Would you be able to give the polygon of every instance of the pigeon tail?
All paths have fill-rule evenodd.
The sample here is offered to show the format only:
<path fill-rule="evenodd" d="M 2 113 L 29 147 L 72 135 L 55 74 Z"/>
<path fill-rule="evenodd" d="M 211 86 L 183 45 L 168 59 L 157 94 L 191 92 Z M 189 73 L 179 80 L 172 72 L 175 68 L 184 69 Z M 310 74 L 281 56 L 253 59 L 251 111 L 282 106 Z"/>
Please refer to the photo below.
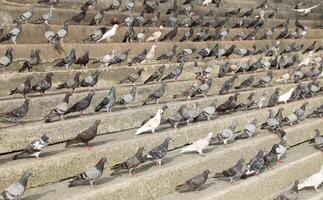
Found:
<path fill-rule="evenodd" d="M 66 144 L 65 147 L 66 148 L 74 144 L 76 144 L 80 143 L 80 141 L 74 138 L 74 139 L 69 140 Z"/>
<path fill-rule="evenodd" d="M 213 178 L 224 178 L 226 176 L 222 173 L 216 173 Z"/>

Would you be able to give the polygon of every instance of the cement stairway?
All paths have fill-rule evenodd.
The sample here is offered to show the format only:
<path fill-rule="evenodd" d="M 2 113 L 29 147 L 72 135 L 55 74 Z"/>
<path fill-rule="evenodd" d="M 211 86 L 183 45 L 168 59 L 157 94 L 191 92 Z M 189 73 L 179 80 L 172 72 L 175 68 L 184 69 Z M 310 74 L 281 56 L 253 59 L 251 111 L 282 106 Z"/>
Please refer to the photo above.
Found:
<path fill-rule="evenodd" d="M 226 63 L 239 66 L 243 64 L 256 62 L 260 57 L 264 63 L 274 58 L 261 55 L 254 55 L 243 57 L 234 54 L 227 58 L 221 57 L 217 58 L 209 57 L 202 61 L 196 53 L 185 63 L 183 72 L 177 81 L 167 81 L 167 87 L 159 105 L 152 103 L 142 106 L 142 101 L 162 83 L 142 83 L 164 63 L 165 67 L 164 76 L 179 64 L 155 59 L 150 63 L 128 66 L 126 62 L 106 68 L 103 66 L 91 64 L 93 60 L 100 58 L 115 49 L 119 54 L 130 47 L 129 59 L 146 49 L 150 49 L 154 42 L 126 43 L 121 42 L 128 28 L 121 24 L 117 34 L 110 43 L 105 42 L 85 44 L 82 40 L 99 27 L 87 26 L 97 10 L 89 11 L 81 25 L 69 25 L 69 33 L 62 45 L 66 53 L 59 54 L 51 45 L 46 44 L 43 25 L 23 24 L 23 30 L 15 45 L 5 42 L 0 44 L 0 58 L 10 46 L 14 49 L 13 63 L 0 74 L 0 108 L 2 112 L 8 111 L 23 103 L 22 95 L 9 95 L 10 91 L 25 81 L 28 75 L 33 75 L 32 85 L 42 79 L 49 71 L 54 73 L 53 84 L 44 97 L 37 93 L 27 94 L 31 101 L 28 113 L 20 123 L 0 123 L 0 192 L 16 181 L 29 169 L 33 174 L 29 181 L 27 190 L 21 199 L 28 200 L 163 200 L 268 200 L 272 199 L 291 186 L 296 179 L 301 180 L 318 171 L 323 164 L 323 154 L 308 143 L 314 136 L 314 129 L 323 130 L 322 118 L 303 118 L 323 103 L 323 90 L 305 99 L 298 99 L 273 107 L 274 112 L 284 107 L 283 116 L 291 114 L 305 102 L 310 103 L 299 124 L 290 127 L 286 122 L 283 127 L 287 134 L 289 149 L 284 162 L 266 170 L 258 176 L 239 181 L 239 185 L 232 185 L 228 182 L 208 180 L 201 191 L 181 193 L 174 190 L 177 185 L 206 169 L 210 169 L 212 175 L 234 165 L 241 157 L 247 161 L 263 148 L 269 150 L 280 138 L 266 130 L 260 130 L 259 125 L 267 120 L 267 105 L 269 97 L 277 87 L 281 88 L 281 95 L 297 85 L 292 79 L 286 83 L 275 83 L 283 74 L 294 71 L 299 63 L 309 55 L 301 53 L 316 40 L 316 49 L 323 44 L 323 30 L 318 28 L 323 21 L 322 14 L 323 4 L 306 18 L 290 11 L 295 2 L 291 0 L 269 1 L 268 12 L 278 8 L 278 15 L 273 19 L 267 19 L 266 25 L 257 32 L 257 40 L 231 41 L 239 32 L 250 33 L 253 29 L 231 29 L 227 37 L 220 41 L 186 42 L 178 42 L 188 28 L 180 27 L 174 41 L 157 42 L 155 58 L 164 53 L 169 52 L 174 44 L 178 45 L 177 54 L 186 48 L 211 48 L 218 44 L 220 49 L 226 49 L 234 44 L 238 48 L 251 48 L 254 44 L 257 50 L 264 48 L 266 44 L 271 48 L 276 44 L 277 40 L 263 40 L 259 39 L 268 29 L 290 19 L 289 32 L 294 31 L 296 18 L 309 29 L 306 35 L 303 39 L 280 39 L 280 52 L 290 44 L 305 45 L 301 51 L 284 55 L 288 62 L 294 54 L 298 56 L 298 62 L 286 69 L 271 69 L 274 79 L 268 87 L 252 87 L 245 89 L 231 89 L 227 94 L 218 95 L 223 83 L 235 74 L 230 72 L 223 77 L 219 77 L 219 69 Z M 208 121 L 194 122 L 190 125 L 182 124 L 177 130 L 168 123 L 162 124 L 154 134 L 149 133 L 138 136 L 133 135 L 143 120 L 152 115 L 164 105 L 169 106 L 162 117 L 166 119 L 171 116 L 184 104 L 190 106 L 197 102 L 200 112 L 216 98 L 218 106 L 223 103 L 236 92 L 239 92 L 238 103 L 243 102 L 251 92 L 255 92 L 255 100 L 268 91 L 264 107 L 260 109 L 255 105 L 247 111 L 240 109 L 232 113 L 217 113 Z M 95 88 L 95 95 L 91 104 L 85 111 L 85 115 L 81 118 L 78 113 L 69 114 L 62 120 L 55 119 L 50 123 L 45 123 L 43 118 L 64 98 L 67 89 L 55 89 L 59 84 L 73 77 L 77 72 L 81 72 L 81 79 L 97 70 L 103 71 Z M 227 145 L 211 145 L 207 148 L 203 157 L 197 154 L 180 154 L 180 149 L 212 132 L 216 134 L 231 125 L 234 120 L 238 121 L 237 131 L 241 129 L 254 118 L 258 118 L 258 127 L 256 137 L 235 141 Z M 161 143 L 167 136 L 172 137 L 167 155 L 161 168 L 150 162 L 146 162 L 136 169 L 136 176 L 131 176 L 127 173 L 110 176 L 112 166 L 123 161 L 134 153 L 141 145 L 148 151 Z M 30 4 L 35 4 L 33 21 L 49 10 L 45 4 L 37 4 L 35 0 L 0 0 L 1 8 L 0 23 L 5 22 L 4 34 L 15 26 L 12 20 L 28 9 Z M 206 98 L 199 94 L 190 101 L 183 97 L 173 99 L 174 94 L 179 94 L 192 86 L 195 82 L 194 65 L 195 60 L 202 69 L 212 66 L 213 84 Z M 73 177 L 95 164 L 103 156 L 108 157 L 104 173 L 95 188 L 88 185 L 69 188 L 68 183 Z M 130 104 L 130 110 L 123 105 L 115 105 L 110 113 L 104 111 L 94 112 L 95 106 L 104 98 L 112 86 L 116 87 L 118 100 L 132 89 L 134 84 L 138 89 L 135 101 Z M 55 8 L 53 18 L 49 23 L 50 30 L 57 31 L 67 19 L 80 12 L 79 7 L 86 0 L 60 0 L 60 4 Z M 30 158 L 12 160 L 13 156 L 35 139 L 39 138 L 44 132 L 49 136 L 49 146 L 45 149 L 41 160 Z M 101 120 L 97 137 L 91 142 L 92 150 L 88 151 L 82 144 L 65 149 L 65 142 L 93 124 L 96 119 Z M 59 59 L 64 58 L 71 48 L 76 49 L 77 58 L 89 49 L 91 61 L 85 70 L 74 64 L 69 69 L 53 67 Z M 205 17 L 205 21 L 213 19 L 223 20 L 225 12 L 241 7 L 243 12 L 262 3 L 258 0 L 223 0 L 217 18 L 210 16 Z M 41 63 L 30 72 L 17 73 L 23 61 L 28 58 L 32 49 L 40 49 Z M 238 73 L 238 78 L 234 81 L 235 86 L 254 74 L 256 83 L 267 74 L 267 69 L 261 68 L 254 72 Z M 323 200 L 323 190 L 321 186 L 318 193 L 313 190 L 300 191 L 298 200 Z M 108 11 L 101 25 L 110 25 L 111 19 L 116 16 L 121 23 L 128 13 L 116 11 Z M 140 78 L 133 84 L 120 84 L 120 80 L 141 68 L 145 69 Z M 87 95 L 90 88 L 77 88 L 70 100 L 71 105 Z M 194 20 L 200 15 L 209 12 L 210 8 L 199 4 L 194 7 Z M 136 34 L 147 28 L 146 38 L 159 29 L 151 26 L 135 27 Z M 171 15 L 164 15 L 172 2 L 161 4 L 161 19 L 166 21 Z M 139 15 L 141 10 L 141 0 L 132 11 L 134 16 Z M 229 27 L 235 24 L 239 17 L 230 17 L 228 21 Z M 165 34 L 172 29 L 168 23 L 161 31 Z M 314 63 L 302 68 L 303 73 L 308 72 Z M 179 11 L 184 9 L 183 0 L 178 0 Z M 314 53 L 313 58 L 323 57 L 322 51 Z M 299 82 L 306 86 L 312 79 L 304 79 Z M 247 18 L 247 23 L 252 21 L 257 13 L 255 10 L 253 15 Z M 99 1 L 99 6 L 110 4 L 105 1 Z M 273 39 L 283 30 L 276 29 Z M 305 2 L 311 6 L 317 2 L 313 0 Z M 196 26 L 193 38 L 201 28 Z M 320 86 L 323 86 L 323 77 L 319 77 Z M 179 21 L 187 17 L 180 13 Z M 215 29 L 210 27 L 210 33 L 214 33 Z M 316 67 L 322 67 L 322 61 Z"/>

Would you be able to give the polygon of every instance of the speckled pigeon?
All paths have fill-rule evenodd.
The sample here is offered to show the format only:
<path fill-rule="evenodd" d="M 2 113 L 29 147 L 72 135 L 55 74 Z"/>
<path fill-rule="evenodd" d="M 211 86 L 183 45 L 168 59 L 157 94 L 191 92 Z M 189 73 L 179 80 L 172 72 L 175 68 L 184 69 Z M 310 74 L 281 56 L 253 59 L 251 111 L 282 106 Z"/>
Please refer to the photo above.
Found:
<path fill-rule="evenodd" d="M 40 157 L 40 155 L 44 149 L 48 144 L 49 137 L 45 134 L 43 134 L 40 139 L 35 140 L 30 144 L 23 149 L 20 153 L 16 154 L 13 158 L 14 160 L 17 159 L 24 158 L 30 156 L 34 156 L 38 159 L 42 159 Z"/>

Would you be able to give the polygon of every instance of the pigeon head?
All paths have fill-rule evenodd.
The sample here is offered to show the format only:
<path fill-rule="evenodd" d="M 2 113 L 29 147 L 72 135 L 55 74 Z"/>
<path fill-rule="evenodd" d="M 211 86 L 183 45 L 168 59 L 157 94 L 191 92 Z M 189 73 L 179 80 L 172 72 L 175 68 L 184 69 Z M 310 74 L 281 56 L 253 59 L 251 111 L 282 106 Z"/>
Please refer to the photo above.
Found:
<path fill-rule="evenodd" d="M 79 78 L 81 74 L 81 72 L 77 72 L 75 75 L 75 78 L 73 78 L 79 80 Z"/>
<path fill-rule="evenodd" d="M 13 48 L 11 47 L 6 50 L 6 54 L 4 55 L 8 56 L 11 56 L 13 51 Z"/>
<path fill-rule="evenodd" d="M 31 103 L 30 102 L 30 99 L 28 98 L 26 98 L 24 102 L 27 104 Z"/>
<path fill-rule="evenodd" d="M 168 143 L 173 140 L 172 139 L 171 137 L 166 137 L 164 141 L 164 143 Z"/>
<path fill-rule="evenodd" d="M 210 174 L 212 172 L 210 170 L 206 170 L 202 173 L 206 174 Z"/>
<path fill-rule="evenodd" d="M 27 81 L 28 79 L 29 81 L 33 79 L 33 76 L 32 75 L 28 75 L 27 77 Z"/>
<path fill-rule="evenodd" d="M 142 74 L 142 72 L 146 71 L 142 68 L 140 68 L 137 73 L 140 75 Z"/>
<path fill-rule="evenodd" d="M 41 140 L 47 143 L 49 139 L 49 137 L 45 134 L 44 133 L 41 137 Z"/>
<path fill-rule="evenodd" d="M 113 93 L 117 92 L 116 91 L 116 87 L 112 87 L 109 91 L 108 94 Z"/>
<path fill-rule="evenodd" d="M 139 147 L 136 154 L 139 155 L 137 154 L 142 154 L 143 151 L 145 151 L 144 147 L 140 146 L 142 147 Z"/>
<path fill-rule="evenodd" d="M 277 92 L 281 91 L 281 88 L 279 87 L 278 86 L 275 90 L 275 92 Z"/>
<path fill-rule="evenodd" d="M 89 93 L 88 92 L 88 96 L 93 97 L 95 94 L 95 90 L 91 89 Z"/>
<path fill-rule="evenodd" d="M 106 157 L 102 157 L 99 162 L 100 163 L 104 163 L 108 160 L 107 159 Z"/>
<path fill-rule="evenodd" d="M 315 129 L 314 132 L 315 130 L 316 136 L 320 136 L 320 132 L 319 129 Z"/>
<path fill-rule="evenodd" d="M 53 72 L 49 72 L 46 76 L 46 78 L 49 78 L 55 75 L 54 74 Z"/>
<path fill-rule="evenodd" d="M 97 127 L 101 122 L 101 120 L 97 120 L 94 122 Z"/>

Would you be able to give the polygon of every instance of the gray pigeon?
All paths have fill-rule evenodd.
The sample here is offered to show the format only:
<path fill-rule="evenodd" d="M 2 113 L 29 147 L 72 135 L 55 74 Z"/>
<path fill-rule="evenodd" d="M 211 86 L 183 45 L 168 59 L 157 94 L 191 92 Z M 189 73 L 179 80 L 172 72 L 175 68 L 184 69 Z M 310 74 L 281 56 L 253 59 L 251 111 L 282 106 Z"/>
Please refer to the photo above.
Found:
<path fill-rule="evenodd" d="M 28 10 L 20 15 L 17 19 L 14 20 L 15 23 L 27 23 L 30 18 L 32 18 L 33 14 L 34 7 L 30 7 L 29 10 Z"/>
<path fill-rule="evenodd" d="M 21 152 L 17 154 L 13 157 L 14 161 L 16 159 L 23 158 L 27 157 L 31 155 L 31 156 L 35 156 L 37 159 L 41 159 L 42 158 L 38 156 L 42 153 L 42 152 L 44 148 L 48 145 L 48 141 L 49 139 L 47 135 L 45 134 L 43 134 L 40 139 L 35 140 L 21 151 Z"/>
<path fill-rule="evenodd" d="M 321 84 L 319 80 L 315 80 L 314 78 L 314 80 L 308 83 L 307 86 L 308 89 L 311 96 L 313 96 L 318 92 L 322 89 L 321 88 L 320 84 Z"/>
<path fill-rule="evenodd" d="M 153 72 L 154 73 L 150 76 L 149 77 L 149 78 L 144 81 L 144 85 L 145 84 L 149 82 L 151 82 L 155 80 L 158 82 L 162 77 L 164 73 L 165 65 L 161 65 L 157 71 Z"/>
<path fill-rule="evenodd" d="M 319 129 L 316 129 L 314 130 L 316 134 L 315 133 L 314 142 L 315 147 L 322 151 L 323 151 L 323 136 L 320 135 L 320 133 Z"/>
<path fill-rule="evenodd" d="M 11 47 L 7 49 L 5 55 L 1 57 L 0 58 L 0 68 L 3 68 L 3 70 L 11 64 L 12 64 L 13 60 L 13 56 L 12 51 L 13 53 L 13 47 L 12 49 Z"/>
<path fill-rule="evenodd" d="M 235 79 L 239 78 L 237 77 L 239 76 L 235 74 L 235 75 L 230 78 L 224 82 L 219 92 L 219 95 L 222 95 L 228 93 L 233 87 Z"/>
<path fill-rule="evenodd" d="M 182 73 L 184 65 L 184 62 L 181 62 L 178 66 L 167 75 L 161 79 L 162 81 L 165 80 L 172 79 L 177 80 L 177 79 Z"/>
<path fill-rule="evenodd" d="M 306 118 L 313 117 L 313 115 L 316 117 L 322 117 L 323 115 L 323 104 L 322 104 L 317 108 L 313 111 L 313 112 L 306 116 L 308 117 Z"/>
<path fill-rule="evenodd" d="M 310 104 L 308 102 L 304 102 L 300 108 L 296 109 L 294 113 L 298 113 L 297 114 L 299 117 L 300 118 L 305 114 L 306 110 L 306 107 Z"/>
<path fill-rule="evenodd" d="M 140 68 L 137 72 L 133 73 L 132 73 L 125 78 L 123 79 L 119 82 L 120 84 L 130 82 L 133 84 L 135 82 L 139 79 L 142 73 L 143 71 L 144 73 L 144 69 L 142 68 Z"/>
<path fill-rule="evenodd" d="M 258 81 L 258 84 L 255 85 L 255 87 L 261 87 L 265 86 L 266 87 L 270 84 L 273 78 L 273 75 L 272 71 L 268 71 L 267 75 L 263 78 Z"/>
<path fill-rule="evenodd" d="M 51 20 L 53 13 L 54 7 L 52 6 L 50 6 L 48 12 L 39 17 L 34 23 L 37 24 L 41 24 L 43 23 L 48 25 L 48 21 Z"/>
<path fill-rule="evenodd" d="M 186 104 L 182 104 L 176 113 L 171 116 L 167 121 L 175 128 L 177 129 L 178 124 L 182 122 L 184 120 L 183 113 L 188 109 Z"/>
<path fill-rule="evenodd" d="M 66 115 L 70 113 L 76 112 L 80 112 L 80 115 L 83 116 L 83 111 L 90 106 L 92 99 L 95 94 L 95 92 L 94 90 L 90 90 L 90 91 L 87 96 L 82 99 L 74 104 L 69 108 L 68 107 L 67 111 L 63 114 Z"/>
<path fill-rule="evenodd" d="M 198 86 L 193 94 L 194 95 L 190 95 L 193 97 L 199 94 L 201 94 L 205 97 L 207 97 L 207 94 L 211 88 L 212 84 L 213 78 L 209 78 L 206 82 L 207 83 L 201 84 L 203 85 Z"/>
<path fill-rule="evenodd" d="M 261 149 L 255 157 L 251 159 L 249 163 L 247 165 L 246 169 L 241 177 L 243 179 L 245 179 L 249 177 L 254 175 L 258 175 L 262 170 L 263 172 L 265 162 L 264 159 L 264 151 Z"/>
<path fill-rule="evenodd" d="M 40 50 L 39 49 L 35 50 L 31 50 L 31 53 L 29 59 L 25 60 L 22 65 L 22 68 L 18 70 L 20 71 L 18 72 L 22 72 L 26 70 L 27 68 L 28 72 L 30 72 L 34 69 L 32 68 L 36 66 L 40 63 L 40 54 L 39 56 Z"/>
<path fill-rule="evenodd" d="M 101 109 L 105 108 L 107 112 L 111 112 L 112 111 L 112 107 L 115 105 L 116 101 L 116 88 L 114 87 L 112 87 L 107 94 L 106 98 L 105 96 L 104 98 L 95 108 L 95 112 L 99 112 Z"/>
<path fill-rule="evenodd" d="M 16 122 L 20 120 L 25 117 L 28 112 L 29 108 L 30 99 L 26 98 L 23 104 L 20 106 L 11 110 L 11 111 L 3 113 L 0 114 L 0 118 L 4 117 L 5 119 Z"/>
<path fill-rule="evenodd" d="M 119 104 L 121 104 L 126 105 L 129 110 L 129 103 L 133 102 L 134 101 L 135 101 L 137 91 L 137 87 L 133 86 L 130 92 L 124 96 L 123 96 L 119 102 Z"/>
<path fill-rule="evenodd" d="M 25 172 L 18 182 L 11 185 L 5 190 L 2 192 L 0 197 L 1 197 L 6 200 L 18 200 L 21 198 L 25 191 L 28 183 L 28 180 L 32 174 L 31 172 Z"/>
<path fill-rule="evenodd" d="M 254 74 L 253 76 L 252 74 L 250 77 L 243 81 L 237 86 L 233 87 L 236 89 L 243 89 L 248 88 L 253 85 L 255 78 Z"/>
<path fill-rule="evenodd" d="M 69 55 L 66 57 L 62 59 L 56 64 L 55 63 L 54 67 L 63 67 L 63 65 L 66 69 L 70 69 L 70 67 L 76 60 L 76 56 L 75 51 L 76 51 L 73 47 L 70 51 Z"/>
<path fill-rule="evenodd" d="M 104 169 L 104 164 L 106 163 L 107 159 L 108 158 L 102 157 L 98 163 L 93 167 L 91 167 L 84 172 L 79 175 L 69 182 L 69 186 L 67 187 L 73 187 L 84 184 L 89 182 L 92 186 L 94 186 L 96 185 L 96 181 L 102 176 Z"/>
<path fill-rule="evenodd" d="M 190 190 L 192 189 L 196 191 L 197 189 L 197 191 L 201 190 L 201 186 L 207 181 L 210 170 L 206 170 L 201 174 L 199 174 L 195 176 L 188 180 L 183 184 L 176 186 L 176 190 L 179 191 L 185 190 L 189 189 Z"/>
<path fill-rule="evenodd" d="M 168 137 L 166 138 L 165 138 L 164 142 L 151 150 L 150 150 L 144 158 L 144 160 L 147 160 L 156 161 L 156 162 L 161 168 L 162 164 L 162 161 L 163 159 L 166 155 L 168 151 L 169 142 L 173 139 L 169 137 Z"/>
<path fill-rule="evenodd" d="M 261 125 L 261 129 L 269 128 L 273 128 L 274 129 L 280 126 L 281 121 L 275 116 L 272 109 L 270 109 L 268 110 L 269 114 L 267 118 L 267 121 Z M 278 112 L 278 113 L 281 112 L 280 110 L 284 109 L 282 108 L 280 108 Z"/>
<path fill-rule="evenodd" d="M 139 54 L 133 58 L 132 59 L 128 64 L 128 66 L 130 66 L 134 64 L 138 64 L 138 65 L 143 61 L 146 59 L 146 54 L 147 56 L 148 50 L 146 49 L 144 49 L 142 53 Z"/>
<path fill-rule="evenodd" d="M 203 120 L 206 120 L 206 118 L 209 122 L 211 118 L 215 113 L 216 111 L 216 105 L 217 99 L 213 99 L 215 100 L 212 100 L 211 104 L 205 108 L 204 109 L 203 111 L 198 114 L 199 115 L 194 118 L 195 121 Z"/>
<path fill-rule="evenodd" d="M 19 84 L 14 90 L 11 90 L 9 95 L 18 94 L 23 94 L 23 97 L 26 98 L 26 94 L 30 93 L 31 91 L 31 80 L 34 78 L 32 77 L 34 76 L 28 75 L 24 83 Z"/>
<path fill-rule="evenodd" d="M 111 170 L 114 170 L 111 176 L 115 175 L 116 173 L 122 170 L 126 169 L 130 172 L 128 173 L 132 175 L 136 174 L 134 172 L 137 167 L 145 161 L 143 156 L 142 154 L 144 150 L 144 147 L 139 147 L 135 155 L 132 156 L 125 161 L 121 163 L 117 164 L 112 167 L 111 166 Z"/>
<path fill-rule="evenodd" d="M 52 84 L 52 76 L 53 76 L 55 75 L 51 72 L 50 72 L 46 74 L 45 78 L 41 80 L 32 87 L 32 90 L 36 92 L 38 92 L 43 96 L 45 95 L 45 91 L 51 88 Z"/>
<path fill-rule="evenodd" d="M 273 200 L 297 200 L 298 198 L 298 194 L 299 190 L 298 189 L 299 181 L 297 180 L 295 180 L 294 184 L 291 188 L 286 191 L 285 191 Z"/>
<path fill-rule="evenodd" d="M 5 41 L 9 41 L 9 40 L 13 42 L 15 45 L 16 43 L 17 38 L 20 36 L 20 35 L 22 31 L 22 27 L 20 23 L 18 23 L 16 27 L 13 28 L 10 32 L 6 34 L 1 37 L 0 38 L 0 43 Z"/>
<path fill-rule="evenodd" d="M 70 79 L 65 82 L 58 85 L 57 88 L 57 89 L 61 89 L 65 88 L 68 89 L 72 89 L 72 92 L 76 91 L 75 90 L 75 88 L 79 87 L 80 83 L 80 78 L 81 72 L 77 72 L 73 78 L 74 79 Z"/>
<path fill-rule="evenodd" d="M 270 97 L 268 105 L 268 107 L 273 107 L 278 103 L 279 95 L 280 97 L 279 93 L 281 89 L 278 87 L 277 87 L 274 92 Z"/>
<path fill-rule="evenodd" d="M 86 10 L 91 9 L 91 10 L 96 7 L 97 3 L 97 0 L 88 0 L 81 6 L 81 10 Z"/>
<path fill-rule="evenodd" d="M 154 100 L 155 100 L 156 103 L 159 104 L 159 99 L 164 95 L 166 87 L 166 83 L 164 81 L 159 88 L 153 92 L 144 100 L 142 105 L 146 105 L 147 103 L 148 102 Z"/>
<path fill-rule="evenodd" d="M 223 141 L 223 142 L 225 145 L 229 143 L 228 142 L 234 139 L 235 133 L 236 128 L 238 124 L 237 120 L 233 121 L 231 125 L 227 128 L 223 129 L 223 131 L 217 135 L 216 139 L 220 140 L 218 141 Z"/>
<path fill-rule="evenodd" d="M 189 122 L 193 121 L 198 115 L 199 113 L 197 112 L 197 108 L 199 105 L 199 103 L 198 102 L 194 103 L 192 107 L 185 109 L 182 114 L 183 119 L 181 120 L 186 121 L 187 125 L 189 125 Z"/>
<path fill-rule="evenodd" d="M 91 88 L 97 84 L 99 75 L 102 73 L 101 71 L 97 70 L 92 74 L 90 75 L 85 77 L 80 83 L 81 86 L 84 87 L 91 87 Z"/>
<path fill-rule="evenodd" d="M 67 37 L 69 29 L 68 31 L 68 25 L 69 25 L 68 23 L 64 23 L 62 28 L 58 30 L 54 36 L 56 39 L 62 43 L 63 43 L 63 39 Z"/>
<path fill-rule="evenodd" d="M 100 9 L 98 12 L 93 18 L 89 25 L 91 26 L 96 25 L 94 26 L 98 26 L 103 19 L 104 17 L 104 13 L 105 9 Z"/>
<path fill-rule="evenodd" d="M 242 132 L 241 134 L 235 137 L 235 140 L 250 138 L 254 136 L 256 132 L 258 119 L 256 118 L 255 118 L 248 124 L 247 124 L 241 132 Z"/>
<path fill-rule="evenodd" d="M 69 147 L 70 146 L 75 144 L 84 143 L 86 145 L 87 149 L 90 149 L 89 141 L 93 140 L 97 135 L 98 127 L 101 122 L 101 120 L 96 120 L 92 126 L 78 134 L 76 137 L 70 140 L 66 143 L 65 148 Z"/>
<path fill-rule="evenodd" d="M 44 117 L 45 122 L 47 123 L 51 122 L 52 119 L 56 117 L 59 117 L 61 119 L 64 114 L 68 109 L 70 95 L 71 97 L 73 93 L 67 92 L 62 102 L 61 102 L 53 109 L 52 109 L 50 113 Z"/>
<path fill-rule="evenodd" d="M 220 173 L 216 173 L 214 176 L 214 178 L 218 179 L 231 180 L 229 181 L 233 184 L 236 184 L 236 181 L 240 179 L 247 166 L 246 163 L 247 162 L 243 159 L 239 159 L 238 163 L 234 166 Z"/>

